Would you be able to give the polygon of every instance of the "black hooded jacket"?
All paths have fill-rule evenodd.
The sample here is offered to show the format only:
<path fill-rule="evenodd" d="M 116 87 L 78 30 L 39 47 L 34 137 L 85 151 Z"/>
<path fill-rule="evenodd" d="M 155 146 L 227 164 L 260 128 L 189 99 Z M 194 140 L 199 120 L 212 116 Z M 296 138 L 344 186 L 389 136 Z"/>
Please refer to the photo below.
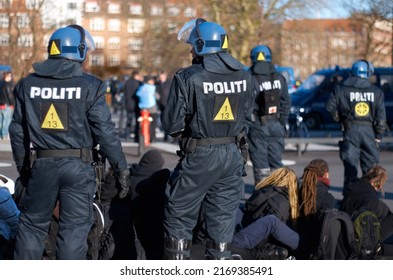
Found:
<path fill-rule="evenodd" d="M 243 65 L 226 52 L 205 55 L 201 61 L 177 72 L 174 77 L 171 86 L 166 108 L 162 114 L 162 126 L 166 132 L 173 136 L 181 135 L 186 137 L 203 138 L 236 137 L 243 129 L 246 118 L 251 119 L 252 110 L 254 105 L 251 76 L 249 72 L 245 70 Z M 229 105 L 225 113 L 222 108 L 224 103 Z"/>
<path fill-rule="evenodd" d="M 127 164 L 120 142 L 115 133 L 115 125 L 111 119 L 111 114 L 105 99 L 106 85 L 99 79 L 83 72 L 81 63 L 65 59 L 49 59 L 33 65 L 36 72 L 19 81 L 15 88 L 14 92 L 16 99 L 16 104 L 12 121 L 10 127 L 11 144 L 14 158 L 17 166 L 27 165 L 30 152 L 30 142 L 36 150 L 60 150 L 85 148 L 91 149 L 99 143 L 101 152 L 105 154 L 112 167 L 117 171 L 127 169 Z"/>
<path fill-rule="evenodd" d="M 361 179 L 357 179 L 350 184 L 344 195 L 340 208 L 340 210 L 347 212 L 350 215 L 354 214 L 354 212 L 363 208 L 368 209 L 372 211 L 381 219 L 382 219 L 391 213 L 389 208 L 379 197 L 377 192 L 371 184 L 367 180 Z"/>
<path fill-rule="evenodd" d="M 376 139 L 382 139 L 384 133 L 386 128 L 386 110 L 384 102 L 384 94 L 378 87 L 374 85 L 367 79 L 356 77 L 349 77 L 344 81 L 342 85 L 337 85 L 334 92 L 330 97 L 326 105 L 327 110 L 335 121 L 344 123 L 354 121 L 354 120 L 368 122 L 373 126 Z M 366 106 L 366 110 L 355 109 L 360 105 Z"/>

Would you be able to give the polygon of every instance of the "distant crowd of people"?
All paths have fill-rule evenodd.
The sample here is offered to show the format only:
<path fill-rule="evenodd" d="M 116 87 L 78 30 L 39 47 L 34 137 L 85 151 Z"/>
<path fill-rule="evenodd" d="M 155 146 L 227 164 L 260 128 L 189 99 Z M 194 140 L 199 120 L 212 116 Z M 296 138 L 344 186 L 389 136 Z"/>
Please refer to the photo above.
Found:
<path fill-rule="evenodd" d="M 138 142 L 140 133 L 140 120 L 138 120 L 141 115 L 141 110 L 147 110 L 151 118 L 150 125 L 150 142 L 157 142 L 156 133 L 158 128 L 164 135 L 162 141 L 168 141 L 168 134 L 163 131 L 161 127 L 160 115 L 165 108 L 168 97 L 171 80 L 166 71 L 162 71 L 157 74 L 148 74 L 143 76 L 140 71 L 134 70 L 129 77 L 126 76 L 124 80 L 120 81 L 116 75 L 107 81 L 107 91 L 110 96 L 110 106 L 112 106 L 114 114 L 118 114 L 118 119 L 117 126 L 119 130 L 120 137 L 127 142 L 131 141 Z"/>

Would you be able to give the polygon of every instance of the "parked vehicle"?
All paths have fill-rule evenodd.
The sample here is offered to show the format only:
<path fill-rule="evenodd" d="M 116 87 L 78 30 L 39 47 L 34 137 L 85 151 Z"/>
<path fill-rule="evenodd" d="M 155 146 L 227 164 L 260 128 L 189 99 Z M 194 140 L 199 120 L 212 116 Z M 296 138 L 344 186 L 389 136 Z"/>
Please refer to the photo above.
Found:
<path fill-rule="evenodd" d="M 334 90 L 336 84 L 344 81 L 350 74 L 350 68 L 341 68 L 337 66 L 333 69 L 321 69 L 310 75 L 296 91 L 295 93 L 291 94 L 291 112 L 289 118 L 290 123 L 296 121 L 297 113 L 302 117 L 304 122 L 309 129 L 318 129 L 322 127 L 335 126 L 339 125 L 335 122 L 334 122 L 326 108 L 326 103 L 330 95 Z M 381 88 L 385 94 L 385 100 L 387 120 L 388 127 L 391 127 L 393 123 L 393 67 L 385 68 L 378 67 L 374 69 L 374 75 L 370 79 L 371 82 Z"/>
<path fill-rule="evenodd" d="M 280 72 L 285 78 L 287 82 L 289 95 L 295 92 L 300 84 L 300 80 L 299 82 L 295 77 L 294 71 L 292 67 L 284 66 L 279 66 L 275 65 L 276 71 Z"/>

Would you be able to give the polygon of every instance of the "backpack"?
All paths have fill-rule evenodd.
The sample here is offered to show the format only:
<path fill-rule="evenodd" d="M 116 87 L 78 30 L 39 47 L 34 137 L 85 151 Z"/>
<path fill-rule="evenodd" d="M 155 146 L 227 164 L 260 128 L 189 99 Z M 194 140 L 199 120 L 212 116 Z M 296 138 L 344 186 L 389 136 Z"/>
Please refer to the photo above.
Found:
<path fill-rule="evenodd" d="M 326 209 L 321 212 L 320 220 L 321 222 L 321 228 L 319 242 L 315 251 L 312 255 L 310 259 L 323 260 L 335 260 L 356 259 L 356 252 L 354 230 L 352 221 L 349 215 L 345 212 L 335 209 Z"/>
<path fill-rule="evenodd" d="M 275 114 L 279 113 L 281 98 L 280 93 L 280 89 L 276 88 L 274 88 L 274 75 L 271 75 L 271 77 L 270 81 L 268 81 L 262 82 L 257 75 L 258 84 L 261 88 L 262 84 L 266 84 L 272 88 L 265 88 L 261 90 L 257 97 L 257 103 L 259 107 L 259 111 L 258 114 L 259 116 L 263 116 Z"/>
<path fill-rule="evenodd" d="M 376 214 L 370 210 L 366 209 L 361 209 L 353 214 L 353 218 L 354 232 L 356 248 L 357 253 L 360 259 L 371 259 L 375 256 L 383 254 L 382 253 L 381 226 L 378 218 Z"/>

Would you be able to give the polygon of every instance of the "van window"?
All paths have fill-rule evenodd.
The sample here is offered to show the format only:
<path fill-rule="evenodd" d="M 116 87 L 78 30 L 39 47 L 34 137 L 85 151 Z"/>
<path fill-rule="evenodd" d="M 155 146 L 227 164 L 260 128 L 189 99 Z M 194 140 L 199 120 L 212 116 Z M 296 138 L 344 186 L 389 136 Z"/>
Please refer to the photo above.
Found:
<path fill-rule="evenodd" d="M 390 93 L 393 94 L 393 74 L 391 75 L 381 75 L 380 78 L 381 88 L 384 92 L 386 95 L 386 93 Z"/>
<path fill-rule="evenodd" d="M 299 89 L 308 90 L 312 89 L 318 86 L 324 81 L 325 77 L 324 75 L 318 74 L 312 74 L 305 80 L 299 88 Z"/>

